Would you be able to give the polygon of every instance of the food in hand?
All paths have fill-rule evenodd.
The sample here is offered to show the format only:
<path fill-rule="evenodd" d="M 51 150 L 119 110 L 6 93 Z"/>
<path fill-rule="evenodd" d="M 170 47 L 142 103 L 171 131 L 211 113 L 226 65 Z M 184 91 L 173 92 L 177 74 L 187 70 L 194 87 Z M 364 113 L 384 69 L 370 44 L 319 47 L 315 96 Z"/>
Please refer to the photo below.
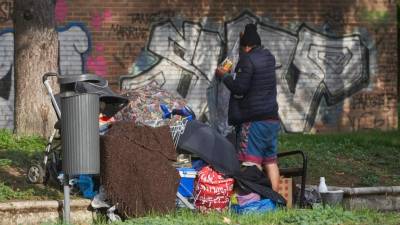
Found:
<path fill-rule="evenodd" d="M 233 63 L 229 58 L 226 58 L 221 64 L 221 66 L 224 70 L 228 72 L 232 69 Z"/>

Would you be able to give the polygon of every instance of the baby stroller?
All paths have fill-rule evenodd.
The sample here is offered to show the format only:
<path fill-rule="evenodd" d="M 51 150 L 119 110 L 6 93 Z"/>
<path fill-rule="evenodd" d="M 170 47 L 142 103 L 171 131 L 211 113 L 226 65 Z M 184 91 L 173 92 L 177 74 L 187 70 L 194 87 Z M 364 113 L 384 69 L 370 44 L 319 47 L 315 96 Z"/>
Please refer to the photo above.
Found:
<path fill-rule="evenodd" d="M 44 153 L 43 159 L 39 162 L 35 162 L 30 165 L 27 172 L 27 181 L 34 184 L 38 184 L 40 183 L 47 184 L 51 179 L 57 182 L 60 180 L 62 172 L 61 143 L 61 121 L 60 98 L 59 94 L 54 94 L 49 82 L 49 77 L 57 77 L 61 91 L 72 91 L 78 93 L 95 93 L 99 94 L 100 106 L 100 113 L 108 117 L 111 117 L 128 103 L 128 99 L 125 98 L 114 93 L 108 86 L 108 82 L 104 79 L 95 75 L 89 74 L 85 74 L 77 76 L 61 76 L 56 73 L 47 73 L 43 75 L 42 80 L 50 98 L 58 120 L 54 126 L 54 130 L 48 140 Z"/>
<path fill-rule="evenodd" d="M 178 147 L 178 143 L 181 136 L 184 132 L 187 123 L 196 119 L 196 116 L 193 110 L 187 105 L 180 109 L 173 109 L 170 111 L 166 105 L 162 104 L 161 103 L 160 107 L 163 113 L 162 120 L 166 120 L 170 119 L 174 116 L 177 115 L 182 118 L 169 125 L 174 145 L 176 149 L 177 153 L 183 153 Z M 190 197 L 192 190 L 188 190 L 181 181 L 178 188 L 178 192 L 176 193 L 177 201 L 177 206 L 179 201 L 186 207 L 192 210 L 196 209 L 192 203 L 191 203 L 188 197 Z M 181 193 L 191 193 L 188 195 L 184 195 Z"/>

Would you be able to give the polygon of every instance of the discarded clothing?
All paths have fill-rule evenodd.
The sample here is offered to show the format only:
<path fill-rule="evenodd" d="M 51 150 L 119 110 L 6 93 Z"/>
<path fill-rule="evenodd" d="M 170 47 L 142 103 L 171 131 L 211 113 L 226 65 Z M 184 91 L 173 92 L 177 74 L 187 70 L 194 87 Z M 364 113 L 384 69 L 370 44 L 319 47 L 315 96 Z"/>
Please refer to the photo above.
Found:
<path fill-rule="evenodd" d="M 107 197 L 110 201 L 111 205 L 116 205 L 119 212 L 123 215 L 131 217 L 143 216 L 150 212 L 165 213 L 175 210 L 175 200 L 180 178 L 178 172 L 172 165 L 172 161 L 176 161 L 176 154 L 169 129 L 169 127 L 152 128 L 144 126 L 140 127 L 131 123 L 115 122 L 111 128 L 105 135 L 101 137 L 101 172 L 102 182 L 106 191 Z"/>
<path fill-rule="evenodd" d="M 240 170 L 241 170 L 241 176 L 245 178 L 247 180 L 260 185 L 262 186 L 271 187 L 271 185 L 270 181 L 260 169 L 255 165 L 251 166 L 242 166 Z M 237 182 L 237 187 L 239 191 L 239 194 L 244 195 L 249 194 L 255 192 L 250 188 L 242 187 L 240 181 Z"/>

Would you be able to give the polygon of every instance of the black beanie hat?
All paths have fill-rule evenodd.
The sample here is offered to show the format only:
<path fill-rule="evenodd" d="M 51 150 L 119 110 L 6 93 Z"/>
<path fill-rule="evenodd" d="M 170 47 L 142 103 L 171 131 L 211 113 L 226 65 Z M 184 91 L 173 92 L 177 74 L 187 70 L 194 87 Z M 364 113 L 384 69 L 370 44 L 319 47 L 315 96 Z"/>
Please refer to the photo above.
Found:
<path fill-rule="evenodd" d="M 242 37 L 240 39 L 240 45 L 243 46 L 260 46 L 261 44 L 261 40 L 259 35 L 257 32 L 257 26 L 254 24 L 250 23 L 245 26 L 245 30 Z"/>

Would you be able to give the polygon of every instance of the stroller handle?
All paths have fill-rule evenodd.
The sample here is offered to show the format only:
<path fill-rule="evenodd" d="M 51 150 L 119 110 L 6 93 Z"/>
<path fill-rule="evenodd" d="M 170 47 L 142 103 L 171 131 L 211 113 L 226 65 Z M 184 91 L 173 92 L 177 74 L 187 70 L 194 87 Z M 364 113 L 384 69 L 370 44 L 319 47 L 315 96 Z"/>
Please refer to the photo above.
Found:
<path fill-rule="evenodd" d="M 57 103 L 57 102 L 53 93 L 53 91 L 50 84 L 49 83 L 48 78 L 54 76 L 59 77 L 59 75 L 57 73 L 53 72 L 47 72 L 49 73 L 45 73 L 42 78 L 42 81 L 47 91 L 47 92 L 51 99 L 52 104 L 54 108 L 58 119 L 60 120 L 61 118 L 61 112 L 60 108 Z"/>
<path fill-rule="evenodd" d="M 48 77 L 55 76 L 59 76 L 57 73 L 53 72 L 47 72 L 49 73 L 45 73 L 42 78 L 42 81 L 44 84 L 47 79 L 48 81 Z"/>

